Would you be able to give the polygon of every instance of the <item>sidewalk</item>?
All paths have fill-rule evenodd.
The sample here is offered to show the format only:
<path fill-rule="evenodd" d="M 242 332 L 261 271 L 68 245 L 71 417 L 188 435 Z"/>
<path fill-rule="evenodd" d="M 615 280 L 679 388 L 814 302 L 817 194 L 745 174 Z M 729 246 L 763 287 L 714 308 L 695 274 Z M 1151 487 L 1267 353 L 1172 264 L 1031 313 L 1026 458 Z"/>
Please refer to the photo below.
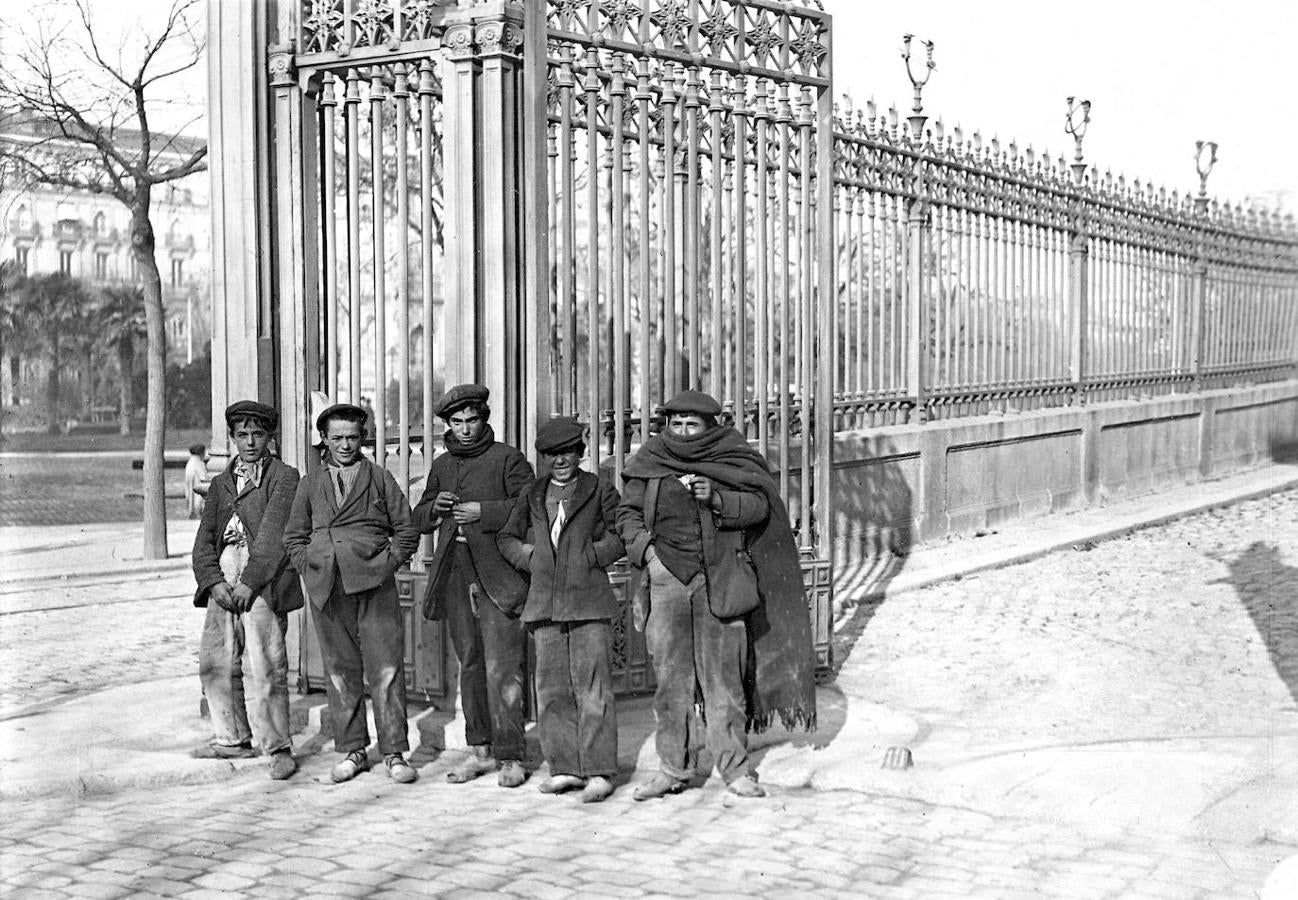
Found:
<path fill-rule="evenodd" d="M 879 697 L 860 646 L 842 662 L 838 677 L 819 688 L 821 730 L 813 735 L 788 735 L 777 729 L 752 740 L 759 774 L 764 783 L 791 788 L 864 791 L 1021 815 L 1039 813 L 1055 820 L 1076 817 L 1184 831 L 1231 833 L 1237 839 L 1298 840 L 1298 793 L 1298 735 L 1279 731 L 1230 739 L 1097 745 L 1086 753 L 1075 747 L 1017 747 L 1008 742 L 981 756 L 943 730 L 931 731 L 922 710 L 895 708 L 871 698 Z M 0 720 L 0 801 L 165 784 L 265 776 L 265 760 L 194 761 L 186 754 L 209 734 L 198 714 L 197 678 L 185 677 L 115 687 Z M 881 594 L 889 602 L 921 587 L 1036 558 L 1060 548 L 1081 547 L 1200 511 L 1298 486 L 1298 466 L 1277 466 L 1069 515 L 1013 523 L 988 536 L 917 548 Z M 44 529 L 0 528 L 5 582 L 145 573 L 184 567 L 194 522 L 171 523 L 172 559 L 148 563 L 139 559 L 140 527 L 86 526 L 69 535 Z M 436 778 L 459 758 L 461 728 L 448 711 L 411 711 L 412 754 L 424 778 Z M 323 694 L 294 698 L 295 743 L 304 766 L 297 778 L 325 780 L 333 758 L 331 741 L 321 728 Z M 656 768 L 652 744 L 652 713 L 646 697 L 619 703 L 620 764 L 639 782 Z M 905 771 L 880 768 L 886 751 L 893 746 L 913 749 L 916 766 Z M 865 591 L 840 599 L 842 628 L 853 628 L 854 605 L 868 600 Z M 1265 833 L 1244 834 L 1262 809 Z M 47 752 L 59 747 L 61 763 L 52 769 Z M 1027 780 L 1034 784 L 1030 796 L 1015 788 Z"/>

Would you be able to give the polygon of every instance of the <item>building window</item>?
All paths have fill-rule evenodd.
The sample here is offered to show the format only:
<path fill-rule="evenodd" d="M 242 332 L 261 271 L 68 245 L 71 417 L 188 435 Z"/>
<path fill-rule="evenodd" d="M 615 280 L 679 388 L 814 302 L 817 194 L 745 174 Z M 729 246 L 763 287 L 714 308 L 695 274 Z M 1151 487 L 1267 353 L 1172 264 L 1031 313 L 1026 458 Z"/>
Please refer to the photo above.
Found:
<path fill-rule="evenodd" d="M 171 259 L 171 285 L 178 288 L 183 282 L 183 259 Z"/>
<path fill-rule="evenodd" d="M 72 261 L 73 253 L 69 250 L 59 250 L 59 271 L 65 275 L 72 275 Z"/>
<path fill-rule="evenodd" d="M 94 216 L 93 223 L 93 233 L 97 236 L 101 236 L 106 234 L 106 218 L 104 212 L 99 212 Z"/>
<path fill-rule="evenodd" d="M 32 214 L 26 205 L 21 205 L 18 209 L 16 217 L 18 228 L 23 231 L 30 231 L 32 224 Z"/>
<path fill-rule="evenodd" d="M 96 252 L 95 257 L 95 277 L 100 280 L 106 280 L 108 277 L 108 253 L 104 252 Z"/>
<path fill-rule="evenodd" d="M 20 273 L 24 275 L 28 274 L 28 265 L 29 247 L 20 247 L 15 248 L 15 263 Z"/>

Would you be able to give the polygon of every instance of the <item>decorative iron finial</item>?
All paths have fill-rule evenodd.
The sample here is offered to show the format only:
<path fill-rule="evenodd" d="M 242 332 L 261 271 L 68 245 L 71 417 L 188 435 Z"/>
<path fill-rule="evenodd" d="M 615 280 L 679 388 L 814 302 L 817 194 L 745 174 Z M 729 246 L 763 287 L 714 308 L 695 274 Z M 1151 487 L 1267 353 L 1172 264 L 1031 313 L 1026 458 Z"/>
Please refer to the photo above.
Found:
<path fill-rule="evenodd" d="M 908 77 L 912 83 L 914 91 L 913 112 L 908 118 L 912 133 L 912 137 L 916 144 L 920 141 L 927 118 L 923 115 L 922 98 L 922 91 L 935 67 L 933 58 L 934 42 L 926 40 L 921 41 L 926 49 L 926 57 L 925 68 L 922 73 L 922 77 L 917 77 L 911 66 L 911 42 L 914 36 L 906 33 L 903 37 L 903 48 L 902 57 L 905 63 Z"/>
<path fill-rule="evenodd" d="M 1079 185 L 1082 181 L 1087 167 L 1083 159 L 1083 141 L 1090 119 L 1091 102 L 1087 99 L 1077 102 L 1074 97 L 1067 97 L 1067 115 L 1065 131 L 1073 137 L 1075 142 L 1075 159 L 1071 166 L 1075 180 Z"/>
<path fill-rule="evenodd" d="M 1218 158 L 1217 154 L 1218 144 L 1213 141 L 1196 141 L 1196 149 L 1195 162 L 1200 181 L 1200 187 L 1198 195 L 1195 199 L 1195 208 L 1198 213 L 1206 213 L 1208 208 L 1208 198 L 1206 188 L 1207 180 Z M 1207 153 L 1207 158 L 1205 162 L 1205 149 Z"/>

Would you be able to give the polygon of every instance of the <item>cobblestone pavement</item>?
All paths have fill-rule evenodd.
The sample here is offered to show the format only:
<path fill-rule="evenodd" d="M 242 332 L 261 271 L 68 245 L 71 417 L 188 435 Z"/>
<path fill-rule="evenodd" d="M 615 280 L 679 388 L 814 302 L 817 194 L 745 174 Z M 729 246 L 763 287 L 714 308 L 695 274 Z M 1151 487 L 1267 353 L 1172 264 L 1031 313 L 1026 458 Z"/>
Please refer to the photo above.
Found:
<path fill-rule="evenodd" d="M 193 578 L 188 569 L 164 574 L 55 582 L 36 582 L 0 586 L 0 717 L 39 704 L 121 683 L 127 679 L 135 682 L 197 672 L 197 640 L 202 624 L 202 612 L 192 606 Z"/>
<path fill-rule="evenodd" d="M 716 784 L 664 800 L 636 804 L 624 788 L 601 806 L 582 806 L 571 798 L 543 798 L 529 784 L 510 792 L 485 779 L 462 787 L 443 783 L 440 764 L 425 765 L 421 782 L 402 787 L 373 772 L 342 786 L 326 785 L 328 759 L 316 758 L 287 784 L 249 778 L 214 786 L 178 787 L 126 795 L 12 805 L 0 830 L 0 881 L 7 896 L 28 898 L 117 897 L 141 894 L 192 898 L 257 897 L 596 897 L 703 896 L 937 898 L 1208 898 L 1252 896 L 1278 858 L 1275 846 L 1191 846 L 1146 834 L 1082 832 L 1047 822 L 988 817 L 977 812 L 850 792 L 777 791 L 768 799 L 728 808 Z"/>
<path fill-rule="evenodd" d="M 105 522 L 138 521 L 142 515 L 142 473 L 130 466 L 137 454 L 89 454 L 67 455 L 43 454 L 2 454 L 0 458 L 0 525 L 45 525 L 54 526 Z M 183 468 L 164 469 L 168 518 L 185 518 Z"/>
<path fill-rule="evenodd" d="M 1097 545 L 1058 552 L 1026 564 L 992 571 L 865 607 L 841 640 L 858 638 L 849 663 L 877 701 L 917 714 L 971 748 L 1298 732 L 1298 606 L 1298 490 L 1190 517 Z"/>
<path fill-rule="evenodd" d="M 905 798 L 878 790 L 771 789 L 770 799 L 730 803 L 716 782 L 667 800 L 635 804 L 626 785 L 599 807 L 497 787 L 489 780 L 452 787 L 442 777 L 457 756 L 419 757 L 421 781 L 402 787 L 373 772 L 341 787 L 327 783 L 334 754 L 307 747 L 301 772 L 287 783 L 269 782 L 258 767 L 222 783 L 9 803 L 0 817 L 0 895 L 27 898 L 158 896 L 212 897 L 613 896 L 1213 898 L 1256 897 L 1269 872 L 1295 848 L 1245 834 L 1230 840 Z M 1298 492 L 1290 492 L 862 607 L 839 641 L 850 652 L 840 677 L 864 678 L 875 700 L 920 716 L 945 753 L 974 753 L 990 748 L 1298 730 L 1298 613 L 1290 602 L 1298 585 Z M 158 595 L 173 593 L 176 600 L 115 598 L 105 585 L 101 606 L 40 613 L 41 600 L 1 602 L 0 649 L 7 661 L 16 644 L 42 648 L 22 655 L 27 682 L 3 690 L 38 692 L 71 665 L 82 679 L 110 681 L 192 670 L 199 621 L 187 602 L 187 575 L 159 581 Z M 915 751 L 922 764 L 930 743 L 920 739 Z"/>

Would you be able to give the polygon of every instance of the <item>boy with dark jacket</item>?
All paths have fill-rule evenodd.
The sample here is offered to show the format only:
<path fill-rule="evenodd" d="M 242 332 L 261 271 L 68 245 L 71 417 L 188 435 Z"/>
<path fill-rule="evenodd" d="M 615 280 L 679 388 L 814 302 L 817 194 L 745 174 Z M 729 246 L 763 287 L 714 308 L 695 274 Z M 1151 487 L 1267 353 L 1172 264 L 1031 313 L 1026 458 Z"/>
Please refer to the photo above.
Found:
<path fill-rule="evenodd" d="M 260 750 L 270 756 L 270 777 L 280 780 L 290 777 L 297 767 L 291 751 L 286 646 L 287 613 L 304 605 L 297 573 L 290 567 L 283 545 L 284 528 L 299 480 L 299 471 L 270 456 L 269 447 L 278 427 L 278 414 L 272 407 L 248 399 L 230 405 L 224 415 L 237 451 L 227 468 L 212 480 L 193 545 L 192 564 L 197 584 L 194 604 L 207 610 L 200 646 L 200 677 L 209 708 L 213 732 L 211 743 L 192 752 L 196 758 L 227 759 L 256 756 L 251 740 L 255 736 Z"/>
<path fill-rule="evenodd" d="M 448 390 L 435 413 L 446 422 L 445 452 L 432 460 L 423 494 L 412 515 L 419 532 L 437 534 L 437 544 L 429 570 L 423 613 L 427 619 L 445 621 L 460 667 L 460 692 L 470 756 L 445 774 L 450 783 L 464 783 L 496 770 L 499 759 L 498 785 L 511 789 L 526 781 L 523 698 L 526 633 L 517 616 L 528 589 L 525 581 L 501 555 L 495 539 L 520 492 L 533 481 L 533 468 L 516 448 L 496 440 L 489 422 L 488 388 L 475 384 L 460 384 Z"/>
<path fill-rule="evenodd" d="M 611 673 L 612 618 L 619 614 L 606 571 L 625 551 L 615 526 L 619 494 L 606 480 L 577 468 L 585 450 L 582 426 L 572 418 L 554 418 L 540 428 L 534 444 L 550 474 L 540 477 L 520 496 L 496 540 L 507 559 L 531 578 L 522 618 L 534 637 L 536 653 L 535 678 L 542 749 L 552 774 L 538 786 L 542 793 L 559 793 L 582 788 L 581 802 L 601 802 L 614 791 L 610 778 L 616 773 L 617 729 Z"/>
<path fill-rule="evenodd" d="M 367 411 L 351 404 L 335 404 L 322 412 L 315 423 L 327 446 L 328 460 L 301 480 L 283 538 L 290 557 L 305 581 L 324 663 L 328 699 L 336 749 L 347 755 L 331 772 L 333 782 L 346 782 L 370 767 L 366 749 L 369 742 L 365 711 L 365 683 L 368 679 L 380 749 L 390 778 L 399 783 L 411 783 L 418 777 L 403 755 L 409 749 L 404 674 L 404 630 L 394 575 L 418 546 L 419 534 L 412 524 L 409 504 L 391 473 L 361 456 Z"/>

